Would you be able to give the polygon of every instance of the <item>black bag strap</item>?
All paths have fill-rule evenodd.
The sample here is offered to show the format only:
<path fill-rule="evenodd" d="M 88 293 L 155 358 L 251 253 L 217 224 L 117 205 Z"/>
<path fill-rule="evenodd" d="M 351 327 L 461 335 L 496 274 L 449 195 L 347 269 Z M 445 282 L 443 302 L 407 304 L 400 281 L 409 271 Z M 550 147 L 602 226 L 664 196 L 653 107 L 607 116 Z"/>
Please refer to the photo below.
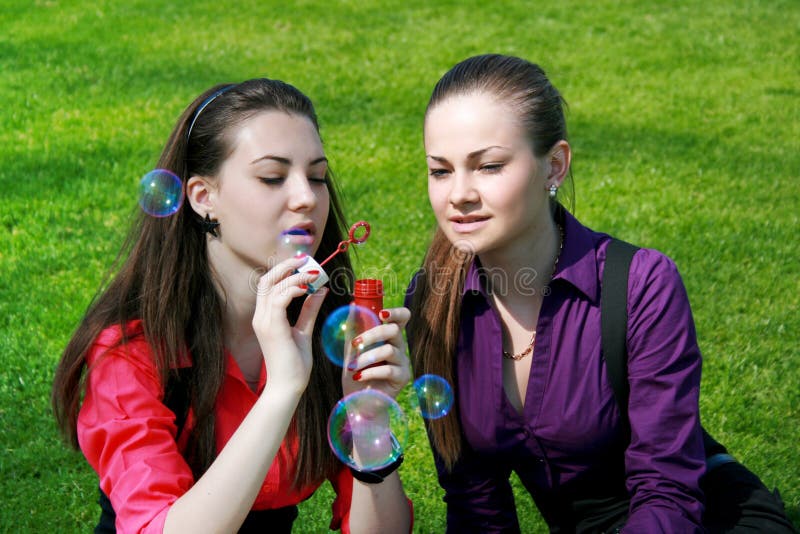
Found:
<path fill-rule="evenodd" d="M 627 292 L 630 264 L 638 248 L 626 242 L 612 238 L 607 247 L 605 267 L 602 275 L 601 296 L 601 331 L 602 351 L 611 385 L 616 399 L 621 411 L 627 421 L 627 412 L 629 389 L 627 378 L 627 348 L 626 344 L 627 326 Z"/>
<path fill-rule="evenodd" d="M 701 427 L 707 462 L 707 470 L 700 482 L 700 486 L 707 498 L 704 523 L 709 532 L 735 532 L 741 528 L 766 532 L 793 533 L 797 532 L 786 515 L 784 505 L 776 489 L 771 492 L 755 474 L 729 456 L 725 447 L 718 442 Z M 601 289 L 601 321 L 602 351 L 611 385 L 622 416 L 629 427 L 628 408 L 629 387 L 627 375 L 627 287 L 631 261 L 638 248 L 625 242 L 612 238 L 607 250 Z M 728 457 L 719 462 L 714 462 L 721 457 Z"/>
<path fill-rule="evenodd" d="M 601 295 L 601 325 L 602 351 L 606 364 L 610 382 L 622 414 L 627 423 L 627 414 L 629 391 L 627 368 L 627 348 L 626 344 L 627 326 L 627 291 L 630 266 L 633 256 L 639 248 L 626 242 L 612 238 L 607 248 L 605 266 L 602 278 Z M 712 437 L 705 429 L 701 427 L 706 456 L 711 457 L 718 454 L 727 454 L 726 448 Z"/>

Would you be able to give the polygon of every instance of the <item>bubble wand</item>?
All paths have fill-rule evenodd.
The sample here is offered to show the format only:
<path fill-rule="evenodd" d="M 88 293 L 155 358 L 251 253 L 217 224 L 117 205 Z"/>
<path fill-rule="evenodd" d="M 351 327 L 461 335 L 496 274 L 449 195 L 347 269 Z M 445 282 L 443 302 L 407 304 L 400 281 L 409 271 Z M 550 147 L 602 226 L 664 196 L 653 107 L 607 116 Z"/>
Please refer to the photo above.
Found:
<path fill-rule="evenodd" d="M 349 240 L 340 242 L 334 252 L 318 265 L 323 266 L 341 252 L 346 252 L 350 244 L 361 244 L 365 242 L 369 236 L 371 231 L 369 223 L 365 221 L 358 221 L 351 226 L 348 233 Z M 356 233 L 360 228 L 364 228 L 363 236 L 359 237 L 356 237 Z"/>

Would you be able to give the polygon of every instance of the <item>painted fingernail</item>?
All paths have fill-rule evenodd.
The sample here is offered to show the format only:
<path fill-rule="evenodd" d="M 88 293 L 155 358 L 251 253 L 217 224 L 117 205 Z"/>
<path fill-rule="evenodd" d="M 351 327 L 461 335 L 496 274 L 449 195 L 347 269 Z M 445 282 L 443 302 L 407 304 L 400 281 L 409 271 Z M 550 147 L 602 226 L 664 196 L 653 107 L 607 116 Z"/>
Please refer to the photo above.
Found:
<path fill-rule="evenodd" d="M 295 256 L 296 258 L 301 259 L 305 258 L 309 255 L 307 253 L 303 252 L 298 252 Z"/>
<path fill-rule="evenodd" d="M 358 348 L 363 343 L 363 339 L 359 336 L 352 340 L 351 344 L 354 348 Z"/>
<path fill-rule="evenodd" d="M 312 275 L 319 275 L 320 273 L 320 271 L 318 270 L 309 270 L 308 269 L 307 274 Z"/>
<path fill-rule="evenodd" d="M 301 284 L 298 286 L 301 290 L 305 290 L 304 291 L 308 289 L 308 286 L 305 284 Z"/>
<path fill-rule="evenodd" d="M 359 372 L 354 373 L 353 378 L 353 380 L 358 381 L 361 379 L 361 371 L 357 371 Z"/>
<path fill-rule="evenodd" d="M 381 310 L 379 314 L 379 315 L 382 320 L 386 320 L 389 318 L 390 314 L 391 313 L 387 310 Z"/>

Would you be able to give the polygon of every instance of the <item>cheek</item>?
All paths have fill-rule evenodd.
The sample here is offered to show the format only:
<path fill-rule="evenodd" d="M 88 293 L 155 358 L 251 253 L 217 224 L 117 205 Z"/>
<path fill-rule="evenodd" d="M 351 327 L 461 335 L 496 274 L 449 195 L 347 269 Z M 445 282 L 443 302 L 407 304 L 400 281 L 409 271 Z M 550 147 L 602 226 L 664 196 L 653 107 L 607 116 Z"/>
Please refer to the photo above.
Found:
<path fill-rule="evenodd" d="M 323 221 L 327 220 L 328 215 L 330 211 L 331 205 L 330 195 L 327 188 L 323 188 L 324 190 L 317 194 L 317 204 L 316 208 L 318 213 L 320 217 Z"/>
<path fill-rule="evenodd" d="M 437 214 L 447 206 L 447 192 L 444 186 L 436 182 L 430 181 L 428 187 L 428 196 L 430 204 L 435 213 Z"/>

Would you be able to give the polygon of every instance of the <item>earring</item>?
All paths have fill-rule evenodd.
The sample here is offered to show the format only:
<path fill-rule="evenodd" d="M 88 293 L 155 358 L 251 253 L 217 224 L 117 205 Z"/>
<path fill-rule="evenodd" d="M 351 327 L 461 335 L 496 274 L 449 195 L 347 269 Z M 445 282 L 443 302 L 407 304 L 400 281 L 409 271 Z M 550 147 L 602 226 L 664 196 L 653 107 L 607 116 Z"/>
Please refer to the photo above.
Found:
<path fill-rule="evenodd" d="M 210 218 L 208 213 L 206 213 L 205 218 L 201 222 L 204 232 L 211 234 L 214 238 L 219 237 L 217 230 L 220 224 L 216 219 L 213 220 Z"/>
<path fill-rule="evenodd" d="M 558 187 L 555 185 L 551 185 L 549 189 L 549 196 L 551 199 L 555 199 L 557 195 Z"/>

